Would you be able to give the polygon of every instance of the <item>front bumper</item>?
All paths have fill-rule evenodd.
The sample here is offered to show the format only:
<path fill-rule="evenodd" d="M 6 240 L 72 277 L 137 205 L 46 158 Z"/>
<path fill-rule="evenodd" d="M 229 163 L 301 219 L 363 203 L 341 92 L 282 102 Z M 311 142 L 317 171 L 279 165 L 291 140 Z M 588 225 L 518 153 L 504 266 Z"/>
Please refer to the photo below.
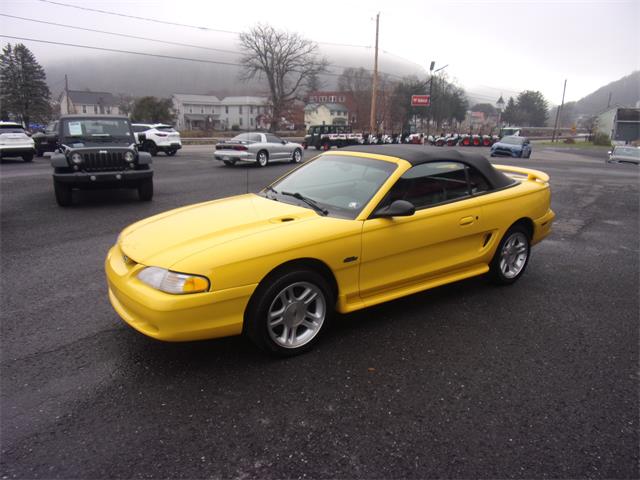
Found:
<path fill-rule="evenodd" d="M 246 151 L 226 150 L 216 150 L 214 154 L 214 159 L 221 161 L 249 162 L 256 162 L 256 156 L 251 153 Z"/>
<path fill-rule="evenodd" d="M 74 186 L 83 187 L 97 186 L 100 185 L 104 186 L 125 187 L 136 187 L 140 181 L 153 177 L 153 170 L 128 170 L 126 171 L 92 172 L 53 173 L 54 181 Z"/>
<path fill-rule="evenodd" d="M 172 295 L 154 289 L 139 281 L 137 275 L 144 265 L 131 262 L 125 263 L 122 250 L 116 245 L 109 251 L 105 263 L 110 302 L 120 317 L 133 328 L 150 337 L 165 341 L 184 341 L 208 339 L 237 335 L 242 332 L 244 313 L 249 300 L 257 285 L 251 285 L 218 291 L 184 295 Z"/>
<path fill-rule="evenodd" d="M 490 151 L 491 156 L 500 156 L 515 157 L 519 157 L 522 155 L 522 151 L 520 150 L 495 149 L 494 149 Z"/>

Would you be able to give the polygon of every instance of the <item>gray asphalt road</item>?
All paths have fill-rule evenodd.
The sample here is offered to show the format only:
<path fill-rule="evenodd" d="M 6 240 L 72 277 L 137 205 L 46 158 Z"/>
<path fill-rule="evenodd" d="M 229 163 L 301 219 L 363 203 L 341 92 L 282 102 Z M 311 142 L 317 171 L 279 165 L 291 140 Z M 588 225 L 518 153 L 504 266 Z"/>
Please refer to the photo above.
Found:
<path fill-rule="evenodd" d="M 305 356 L 284 360 L 268 359 L 241 337 L 184 344 L 166 344 L 147 339 L 123 324 L 108 304 L 102 262 L 119 231 L 131 222 L 170 208 L 258 189 L 290 168 L 287 164 L 265 168 L 226 168 L 210 161 L 210 147 L 187 147 L 174 158 L 160 156 L 155 160 L 156 194 L 152 203 L 140 203 L 133 192 L 92 192 L 80 194 L 78 205 L 64 210 L 55 205 L 48 163 L 40 158 L 32 164 L 6 161 L 0 165 L 1 208 L 1 478 L 453 478 L 638 478 L 639 168 L 627 165 L 607 165 L 596 157 L 537 149 L 531 159 L 498 161 L 542 169 L 552 176 L 553 206 L 558 216 L 553 236 L 535 248 L 526 274 L 515 286 L 496 288 L 480 277 L 338 318 L 317 349 Z"/>

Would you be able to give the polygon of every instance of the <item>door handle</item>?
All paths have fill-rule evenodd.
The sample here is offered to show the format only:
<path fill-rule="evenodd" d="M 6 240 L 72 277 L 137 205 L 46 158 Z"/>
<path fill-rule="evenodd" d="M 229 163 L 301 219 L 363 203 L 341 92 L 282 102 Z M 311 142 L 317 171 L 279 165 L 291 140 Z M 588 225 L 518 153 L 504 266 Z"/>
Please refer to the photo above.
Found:
<path fill-rule="evenodd" d="M 464 217 L 459 220 L 459 225 L 463 226 L 465 225 L 469 225 L 473 223 L 475 218 L 472 216 L 466 216 L 468 217 Z"/>

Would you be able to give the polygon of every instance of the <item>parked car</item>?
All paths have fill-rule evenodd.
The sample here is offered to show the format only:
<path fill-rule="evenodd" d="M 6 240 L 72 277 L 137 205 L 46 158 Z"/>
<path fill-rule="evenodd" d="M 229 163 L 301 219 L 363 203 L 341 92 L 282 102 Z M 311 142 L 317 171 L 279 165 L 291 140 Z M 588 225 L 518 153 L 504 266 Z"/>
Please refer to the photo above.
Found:
<path fill-rule="evenodd" d="M 45 152 L 54 152 L 58 146 L 58 120 L 48 123 L 44 130 L 35 132 L 32 136 L 35 144 L 36 154 L 38 157 L 42 157 Z"/>
<path fill-rule="evenodd" d="M 132 125 L 133 131 L 140 150 L 148 152 L 153 156 L 157 156 L 158 152 L 163 152 L 168 156 L 174 156 L 182 147 L 180 133 L 176 131 L 172 125 L 162 124 L 143 124 L 137 123 Z"/>
<path fill-rule="evenodd" d="M 21 158 L 26 162 L 32 162 L 35 152 L 35 148 L 33 140 L 27 133 L 21 124 L 13 122 L 0 122 L 0 159 L 5 158 L 17 157 Z"/>
<path fill-rule="evenodd" d="M 493 166 L 482 155 L 413 145 L 356 146 L 324 153 L 272 183 L 257 194 L 245 194 L 176 209 L 142 220 L 124 229 L 107 256 L 105 266 L 111 304 L 124 321 L 143 334 L 160 340 L 181 341 L 221 337 L 244 333 L 265 351 L 278 355 L 295 355 L 311 348 L 330 321 L 334 310 L 348 313 L 452 282 L 486 273 L 497 284 L 512 284 L 522 276 L 531 257 L 531 247 L 549 235 L 555 215 L 550 206 L 549 178 L 544 172 L 509 166 Z"/>
<path fill-rule="evenodd" d="M 133 188 L 137 189 L 140 200 L 149 201 L 153 198 L 153 172 L 151 168 L 152 159 L 150 153 L 138 151 L 129 120 L 126 116 L 96 115 L 68 115 L 60 118 L 58 125 L 58 135 L 60 146 L 57 152 L 52 155 L 51 164 L 54 169 L 53 177 L 55 197 L 59 206 L 68 206 L 72 204 L 72 190 L 77 189 L 110 188 Z"/>
<path fill-rule="evenodd" d="M 506 136 L 501 139 L 492 145 L 490 151 L 491 157 L 500 156 L 518 157 L 523 158 L 528 158 L 531 156 L 532 150 L 529 139 L 525 137 L 515 136 Z"/>
<path fill-rule="evenodd" d="M 612 163 L 632 163 L 638 165 L 640 164 L 640 147 L 628 146 L 615 146 L 612 150 L 608 152 L 608 157 L 607 162 Z"/>
<path fill-rule="evenodd" d="M 309 147 L 314 147 L 318 150 L 327 150 L 334 146 L 339 148 L 351 145 L 356 145 L 364 143 L 363 135 L 359 133 L 353 133 L 351 127 L 347 125 L 313 125 L 308 128 L 307 134 L 304 139 L 303 145 L 305 149 Z M 381 140 L 378 134 L 377 139 L 384 143 L 391 143 L 391 141 Z"/>
<path fill-rule="evenodd" d="M 303 155 L 303 148 L 301 144 L 288 141 L 269 133 L 250 132 L 240 134 L 229 140 L 219 142 L 215 147 L 214 159 L 221 161 L 228 166 L 232 166 L 239 162 L 245 162 L 254 163 L 261 167 L 267 166 L 270 162 L 277 161 L 287 161 L 295 163 L 301 162 Z"/>

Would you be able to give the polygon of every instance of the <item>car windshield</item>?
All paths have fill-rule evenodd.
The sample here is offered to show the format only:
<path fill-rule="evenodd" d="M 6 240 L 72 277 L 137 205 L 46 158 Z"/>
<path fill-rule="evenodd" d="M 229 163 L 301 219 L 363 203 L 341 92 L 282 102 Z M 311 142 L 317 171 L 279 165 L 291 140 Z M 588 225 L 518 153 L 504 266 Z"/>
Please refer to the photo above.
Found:
<path fill-rule="evenodd" d="M 502 137 L 501 143 L 504 143 L 514 145 L 519 145 L 523 144 L 525 138 L 521 137 L 512 136 L 508 136 L 503 138 Z"/>
<path fill-rule="evenodd" d="M 620 155 L 636 157 L 640 158 L 640 148 L 630 147 L 617 147 L 613 150 L 615 155 Z"/>
<path fill-rule="evenodd" d="M 95 142 L 126 141 L 132 141 L 130 126 L 129 122 L 125 119 L 90 119 L 75 118 L 62 120 L 62 129 L 64 140 L 74 140 Z"/>
<path fill-rule="evenodd" d="M 330 216 L 352 219 L 356 218 L 374 195 L 397 167 L 395 163 L 367 158 L 333 154 L 319 157 L 297 169 L 262 192 L 264 196 L 280 201 L 298 204 L 307 207 L 306 203 L 297 198 L 291 196 L 291 194 L 298 194 L 316 203 L 323 209 L 327 210 Z"/>
<path fill-rule="evenodd" d="M 24 129 L 21 126 L 17 125 L 0 125 L 0 134 L 9 133 L 25 133 Z"/>

